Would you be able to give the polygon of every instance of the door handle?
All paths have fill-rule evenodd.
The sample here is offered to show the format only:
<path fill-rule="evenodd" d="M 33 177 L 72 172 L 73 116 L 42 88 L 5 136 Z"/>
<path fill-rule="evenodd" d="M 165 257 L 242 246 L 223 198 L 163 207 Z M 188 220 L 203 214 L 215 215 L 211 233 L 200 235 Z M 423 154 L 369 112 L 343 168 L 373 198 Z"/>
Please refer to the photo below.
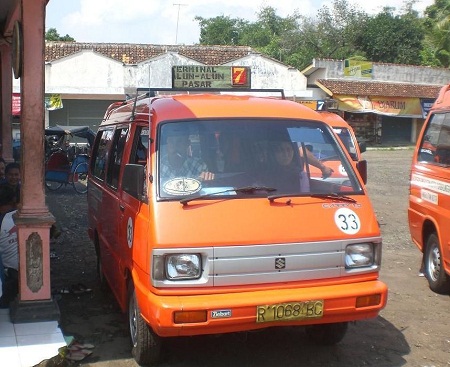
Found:
<path fill-rule="evenodd" d="M 124 212 L 125 208 L 123 205 L 119 204 L 119 208 L 121 212 Z"/>

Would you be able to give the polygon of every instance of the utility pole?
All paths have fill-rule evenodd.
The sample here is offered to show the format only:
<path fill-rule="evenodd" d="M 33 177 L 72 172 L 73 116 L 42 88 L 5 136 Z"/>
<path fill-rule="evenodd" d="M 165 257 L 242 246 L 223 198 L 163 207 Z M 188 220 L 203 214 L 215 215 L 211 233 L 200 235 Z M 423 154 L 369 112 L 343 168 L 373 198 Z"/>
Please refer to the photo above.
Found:
<path fill-rule="evenodd" d="M 179 19 L 180 10 L 181 6 L 186 6 L 189 4 L 177 3 L 172 4 L 175 6 L 178 6 L 177 18 L 176 27 L 176 33 L 175 44 L 177 44 L 178 29 Z"/>

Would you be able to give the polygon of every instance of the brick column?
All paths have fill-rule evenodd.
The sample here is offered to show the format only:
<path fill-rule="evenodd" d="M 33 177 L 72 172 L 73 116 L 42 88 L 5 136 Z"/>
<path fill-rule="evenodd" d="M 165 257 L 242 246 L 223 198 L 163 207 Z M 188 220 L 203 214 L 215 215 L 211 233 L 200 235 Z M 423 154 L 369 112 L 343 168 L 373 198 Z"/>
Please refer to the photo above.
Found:
<path fill-rule="evenodd" d="M 10 315 L 13 322 L 26 322 L 59 319 L 59 310 L 57 304 L 51 297 L 50 270 L 49 229 L 54 220 L 45 203 L 44 174 L 44 59 L 45 7 L 48 0 L 21 0 L 21 19 L 19 20 L 22 33 L 23 64 L 20 78 L 21 92 L 21 143 L 22 147 L 21 162 L 22 183 L 21 190 L 21 201 L 15 219 L 18 229 L 19 251 L 19 296 L 11 309 Z M 14 60 L 13 54 L 13 66 L 18 65 Z"/>

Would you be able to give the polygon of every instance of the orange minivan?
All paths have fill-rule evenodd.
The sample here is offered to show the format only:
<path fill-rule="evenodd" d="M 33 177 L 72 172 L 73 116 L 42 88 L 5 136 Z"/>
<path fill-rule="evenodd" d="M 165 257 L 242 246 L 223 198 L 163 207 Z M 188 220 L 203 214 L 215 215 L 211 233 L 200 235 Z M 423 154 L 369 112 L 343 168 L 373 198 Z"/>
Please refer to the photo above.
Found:
<path fill-rule="evenodd" d="M 408 216 L 410 232 L 414 242 L 423 254 L 423 270 L 430 287 L 434 292 L 448 294 L 450 290 L 450 215 L 449 211 L 450 205 L 450 84 L 442 88 L 428 115 L 417 141 L 412 163 L 411 172 Z"/>
<path fill-rule="evenodd" d="M 318 111 L 322 119 L 331 126 L 334 131 L 338 136 L 344 145 L 354 163 L 356 163 L 363 160 L 362 153 L 366 151 L 366 146 L 365 142 L 358 142 L 353 129 L 343 118 L 334 112 L 326 111 Z M 316 144 L 312 152 L 317 159 L 324 165 L 332 169 L 333 171 L 330 176 L 332 180 L 341 181 L 347 179 L 347 173 L 344 167 L 336 157 L 332 151 L 328 151 L 322 147 Z M 323 176 L 323 170 L 322 170 L 314 166 L 311 169 L 311 174 L 315 177 Z M 309 148 L 309 144 L 305 145 Z"/>
<path fill-rule="evenodd" d="M 345 336 L 348 322 L 375 317 L 386 304 L 387 286 L 379 280 L 382 241 L 378 224 L 364 184 L 365 164 L 353 165 L 344 146 L 318 112 L 280 97 L 257 97 L 257 91 L 240 87 L 238 94 L 224 94 L 214 88 L 186 93 L 179 90 L 149 90 L 133 99 L 115 103 L 109 107 L 98 130 L 91 157 L 88 185 L 89 233 L 97 251 L 99 276 L 108 284 L 123 311 L 128 313 L 133 356 L 140 365 L 157 363 L 164 339 L 173 337 L 240 332 L 278 326 L 303 326 L 313 342 L 335 344 Z M 339 183 L 326 178 L 312 176 L 304 136 L 310 146 L 320 145 L 333 152 L 347 173 L 347 179 Z"/>

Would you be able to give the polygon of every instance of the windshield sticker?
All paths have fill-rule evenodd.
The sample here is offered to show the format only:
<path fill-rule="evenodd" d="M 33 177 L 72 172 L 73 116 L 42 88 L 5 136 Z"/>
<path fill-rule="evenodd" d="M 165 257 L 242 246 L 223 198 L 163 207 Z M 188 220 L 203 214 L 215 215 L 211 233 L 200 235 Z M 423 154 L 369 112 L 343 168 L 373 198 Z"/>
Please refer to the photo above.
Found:
<path fill-rule="evenodd" d="M 131 248 L 132 248 L 133 242 L 133 222 L 131 217 L 128 218 L 127 229 L 127 239 L 128 247 Z"/>
<path fill-rule="evenodd" d="M 348 176 L 348 175 L 345 169 L 341 163 L 338 168 L 339 172 L 342 176 Z"/>
<path fill-rule="evenodd" d="M 201 190 L 201 182 L 195 179 L 191 178 L 173 178 L 164 183 L 163 188 L 164 192 L 170 195 L 190 195 L 196 193 Z"/>
<path fill-rule="evenodd" d="M 359 217 L 354 211 L 348 208 L 341 208 L 336 211 L 334 216 L 335 222 L 338 228 L 343 232 L 347 234 L 355 234 L 359 232 L 361 226 Z"/>
<path fill-rule="evenodd" d="M 425 201 L 429 202 L 433 204 L 438 205 L 438 194 L 435 193 L 424 189 L 421 189 L 421 199 Z"/>

